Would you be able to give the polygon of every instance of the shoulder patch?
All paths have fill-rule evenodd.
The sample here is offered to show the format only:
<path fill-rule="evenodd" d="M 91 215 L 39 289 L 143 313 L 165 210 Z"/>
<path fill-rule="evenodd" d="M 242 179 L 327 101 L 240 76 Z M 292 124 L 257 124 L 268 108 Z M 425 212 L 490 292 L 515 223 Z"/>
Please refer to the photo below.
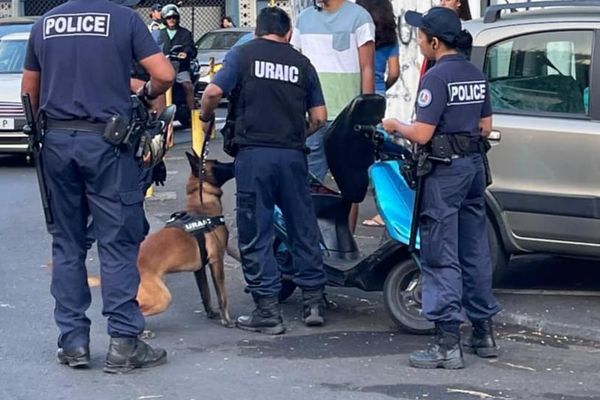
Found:
<path fill-rule="evenodd" d="M 419 107 L 424 108 L 430 105 L 432 101 L 432 95 L 430 90 L 426 89 L 422 89 L 418 94 L 417 103 Z"/>

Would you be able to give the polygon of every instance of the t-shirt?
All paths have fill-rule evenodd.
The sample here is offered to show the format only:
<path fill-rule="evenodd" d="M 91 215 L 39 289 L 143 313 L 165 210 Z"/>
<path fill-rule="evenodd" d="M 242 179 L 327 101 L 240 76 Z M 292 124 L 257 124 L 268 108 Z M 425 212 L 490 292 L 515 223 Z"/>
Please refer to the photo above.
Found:
<path fill-rule="evenodd" d="M 399 46 L 397 43 L 393 44 L 382 46 L 376 49 L 375 56 L 375 92 L 385 94 L 386 89 L 385 80 L 385 75 L 388 59 L 392 57 L 399 57 Z"/>
<path fill-rule="evenodd" d="M 369 13 L 364 8 L 346 0 L 341 7 L 333 13 L 325 10 L 319 11 L 312 7 L 305 9 L 299 16 L 292 35 L 291 44 L 307 56 L 315 67 L 319 77 L 323 91 L 329 119 L 333 120 L 351 100 L 361 93 L 361 80 L 358 48 L 370 41 L 374 41 L 375 33 L 375 26 Z"/>
<path fill-rule="evenodd" d="M 416 121 L 436 126 L 435 134 L 468 134 L 474 137 L 480 137 L 479 122 L 481 118 L 489 117 L 492 113 L 488 83 L 482 71 L 470 62 L 461 54 L 443 56 L 422 78 L 417 98 Z"/>

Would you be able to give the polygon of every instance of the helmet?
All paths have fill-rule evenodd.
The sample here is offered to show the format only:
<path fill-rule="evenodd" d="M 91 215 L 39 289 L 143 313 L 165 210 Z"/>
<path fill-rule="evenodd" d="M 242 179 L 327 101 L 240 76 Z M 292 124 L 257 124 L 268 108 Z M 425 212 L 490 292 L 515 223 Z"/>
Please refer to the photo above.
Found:
<path fill-rule="evenodd" d="M 180 13 L 179 9 L 176 5 L 172 4 L 168 4 L 163 7 L 161 11 L 161 17 L 163 20 L 173 16 L 177 18 L 180 18 Z"/>
<path fill-rule="evenodd" d="M 152 167 L 162 161 L 166 153 L 167 149 L 167 142 L 165 134 L 162 132 L 152 135 L 147 135 L 147 140 L 144 147 L 144 156 L 146 160 L 145 165 L 148 167 Z M 145 157 L 149 156 L 148 159 Z"/>

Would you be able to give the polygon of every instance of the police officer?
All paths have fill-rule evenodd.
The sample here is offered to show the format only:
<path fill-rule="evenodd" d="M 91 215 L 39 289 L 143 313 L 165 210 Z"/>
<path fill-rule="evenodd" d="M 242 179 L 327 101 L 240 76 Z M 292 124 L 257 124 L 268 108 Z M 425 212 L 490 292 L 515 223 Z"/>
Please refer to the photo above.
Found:
<path fill-rule="evenodd" d="M 251 315 L 238 317 L 237 326 L 242 329 L 271 334 L 279 334 L 285 331 L 277 297 L 281 288 L 280 275 L 273 251 L 273 213 L 275 204 L 279 205 L 284 214 L 291 245 L 290 251 L 297 271 L 293 281 L 303 289 L 303 319 L 307 326 L 323 325 L 323 288 L 326 281 L 319 245 L 319 235 L 315 213 L 309 193 L 307 162 L 304 147 L 307 128 L 305 118 L 308 111 L 308 132 L 313 132 L 326 122 L 326 111 L 319 81 L 314 68 L 308 59 L 290 46 L 291 24 L 289 16 L 281 8 L 269 7 L 262 10 L 257 19 L 256 38 L 245 44 L 234 48 L 227 54 L 223 67 L 206 89 L 201 101 L 202 121 L 209 121 L 223 94 L 234 93 L 235 113 L 234 144 L 240 149 L 234 161 L 237 186 L 237 215 L 238 239 L 245 279 L 257 307 Z M 206 123 L 207 135 L 210 126 Z"/>
<path fill-rule="evenodd" d="M 96 225 L 102 282 L 103 314 L 108 317 L 108 333 L 111 338 L 104 371 L 112 373 L 125 372 L 135 368 L 159 365 L 166 361 L 166 350 L 153 348 L 137 338 L 144 328 L 144 320 L 136 300 L 139 277 L 136 265 L 139 244 L 144 231 L 143 195 L 139 188 L 140 163 L 131 151 L 115 147 L 103 139 L 107 121 L 116 114 L 129 120 L 132 112 L 130 100 L 130 70 L 134 58 L 149 72 L 151 79 L 140 94 L 149 99 L 166 91 L 174 79 L 173 69 L 154 41 L 139 15 L 129 9 L 106 0 L 72 0 L 51 10 L 33 26 L 28 47 L 21 91 L 31 95 L 34 110 L 39 110 L 44 120 L 45 130 L 42 158 L 54 221 L 47 227 L 53 238 L 52 250 L 53 268 L 51 292 L 55 299 L 54 317 L 60 331 L 58 342 L 58 361 L 71 367 L 88 367 L 90 358 L 89 343 L 90 322 L 85 313 L 91 302 L 85 265 L 85 231 L 88 214 L 92 215 Z M 137 0 L 119 0 L 120 4 L 131 6 L 137 4 Z"/>
<path fill-rule="evenodd" d="M 464 367 L 459 328 L 463 320 L 463 307 L 473 326 L 472 338 L 465 343 L 465 348 L 483 357 L 498 356 L 492 330 L 492 318 L 501 309 L 491 290 L 492 268 L 488 243 L 484 195 L 486 180 L 481 142 L 492 129 L 492 113 L 487 82 L 483 73 L 467 60 L 457 49 L 466 38 L 457 14 L 449 8 L 435 7 L 423 15 L 412 11 L 406 13 L 406 22 L 418 28 L 418 44 L 424 56 L 436 60 L 436 65 L 421 79 L 416 110 L 416 121 L 408 126 L 395 119 L 384 120 L 384 129 L 428 148 L 432 155 L 451 160 L 451 165 L 435 164 L 432 171 L 424 179 L 423 195 L 420 216 L 422 286 L 424 316 L 435 323 L 436 333 L 435 341 L 428 350 L 410 354 L 410 364 L 418 368 L 460 368 Z"/>

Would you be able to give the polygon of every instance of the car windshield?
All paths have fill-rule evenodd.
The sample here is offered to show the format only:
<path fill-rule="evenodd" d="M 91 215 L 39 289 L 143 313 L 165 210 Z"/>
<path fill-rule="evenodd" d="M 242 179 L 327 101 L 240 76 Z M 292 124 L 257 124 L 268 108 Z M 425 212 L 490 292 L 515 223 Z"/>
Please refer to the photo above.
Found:
<path fill-rule="evenodd" d="M 244 31 L 224 31 L 220 32 L 210 32 L 206 34 L 197 42 L 197 46 L 198 50 L 224 50 L 229 49 L 235 45 L 240 38 L 248 33 Z"/>
<path fill-rule="evenodd" d="M 23 69 L 27 43 L 27 40 L 0 40 L 0 73 L 22 73 Z"/>

